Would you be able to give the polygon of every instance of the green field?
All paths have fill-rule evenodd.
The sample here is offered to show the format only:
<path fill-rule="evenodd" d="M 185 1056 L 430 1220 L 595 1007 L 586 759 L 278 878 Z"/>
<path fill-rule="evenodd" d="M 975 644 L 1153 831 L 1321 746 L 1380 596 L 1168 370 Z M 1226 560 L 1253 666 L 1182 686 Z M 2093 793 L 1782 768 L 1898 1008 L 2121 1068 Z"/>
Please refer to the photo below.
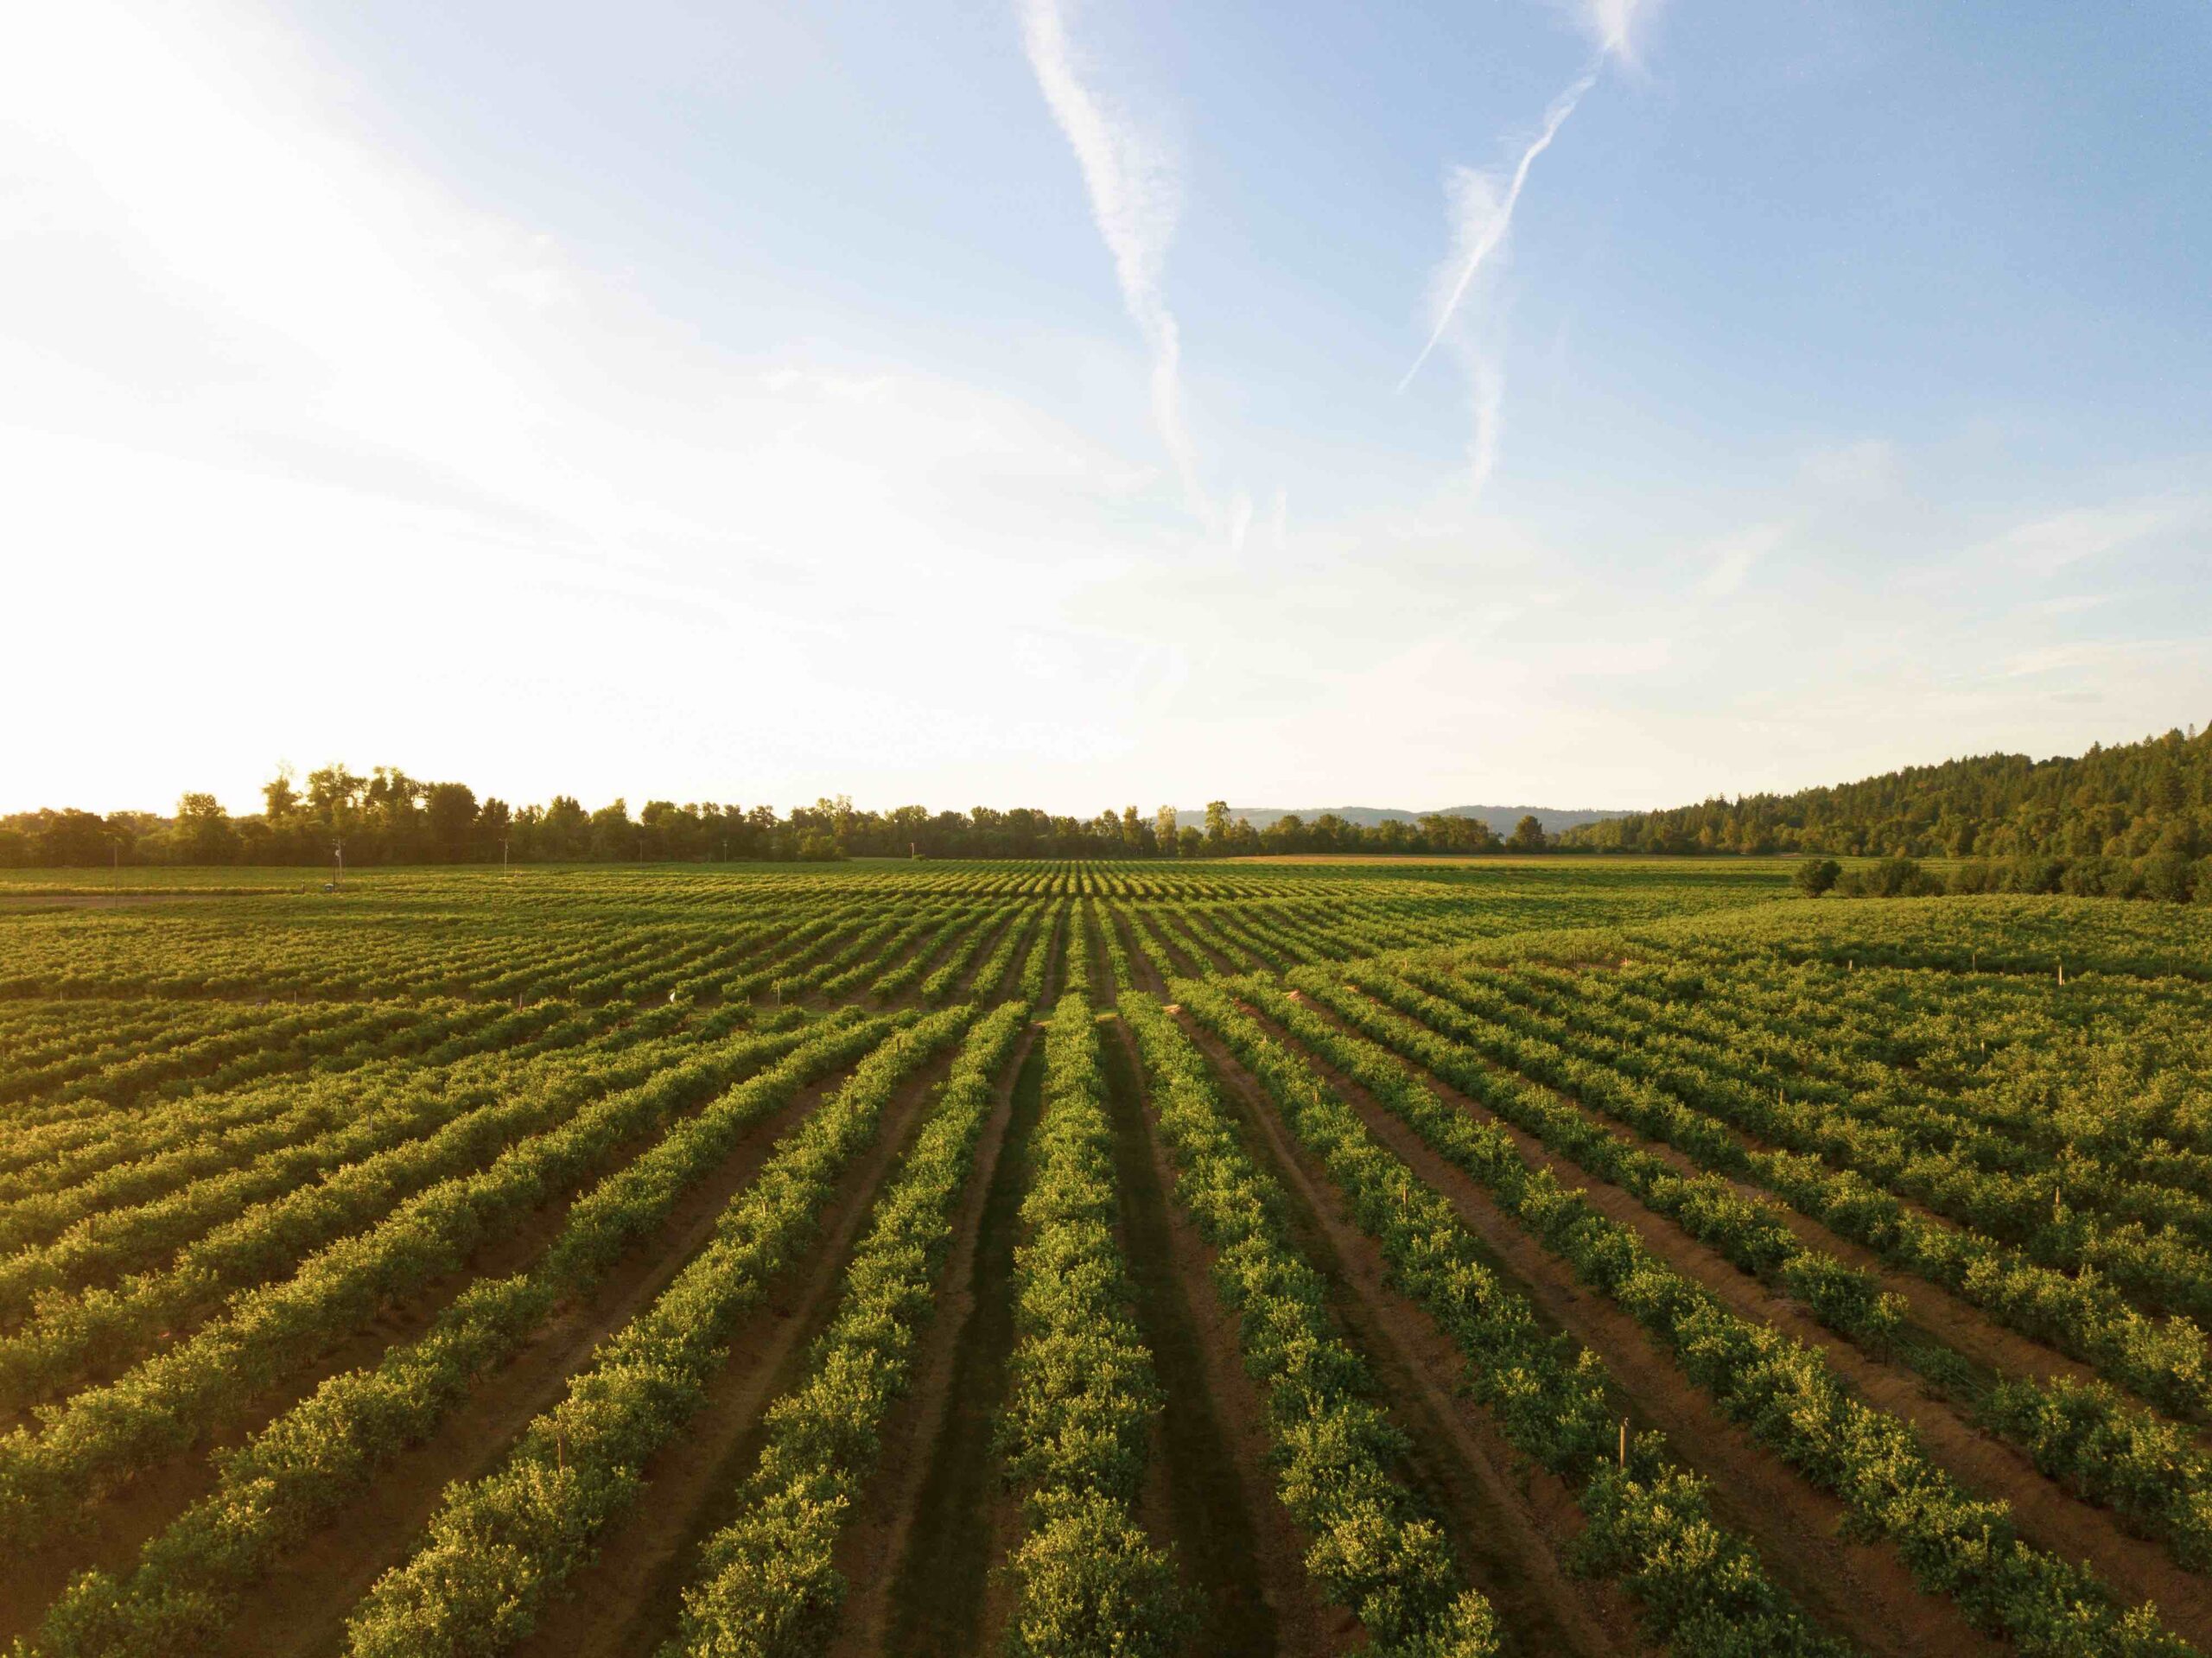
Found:
<path fill-rule="evenodd" d="M 0 873 L 0 1631 L 45 1654 L 1807 1653 L 2169 1654 L 2212 1648 L 2212 908 L 2052 897 L 1800 899 L 1785 860 L 664 865 L 370 871 L 142 869 Z"/>

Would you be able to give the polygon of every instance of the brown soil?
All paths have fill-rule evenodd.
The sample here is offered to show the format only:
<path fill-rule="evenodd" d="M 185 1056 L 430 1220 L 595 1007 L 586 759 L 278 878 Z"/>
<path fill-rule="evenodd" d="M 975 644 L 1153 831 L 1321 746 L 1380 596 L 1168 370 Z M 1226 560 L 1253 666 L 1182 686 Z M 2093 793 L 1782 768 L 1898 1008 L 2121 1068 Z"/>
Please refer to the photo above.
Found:
<path fill-rule="evenodd" d="M 910 1388 L 884 1424 L 877 1469 L 838 1541 L 834 1565 L 849 1589 L 833 1651 L 834 1658 L 853 1658 L 885 1651 L 892 1612 L 892 1588 L 912 1542 L 935 1450 L 952 1404 L 959 1346 L 978 1304 L 978 1243 L 985 1207 L 1009 1137 L 1015 1083 L 1037 1039 L 1034 1028 L 1022 1037 L 996 1089 L 994 1109 L 979 1137 L 967 1190 L 955 1220 L 952 1246 L 941 1280 L 938 1306 L 917 1347 Z"/>
<path fill-rule="evenodd" d="M 810 1264 L 799 1277 L 779 1280 L 762 1305 L 742 1322 L 728 1344 L 729 1360 L 710 1387 L 704 1405 L 645 1468 L 648 1490 L 606 1538 L 594 1561 L 574 1577 L 534 1635 L 514 1649 L 518 1658 L 648 1653 L 675 1634 L 681 1593 L 696 1569 L 699 1546 L 734 1516 L 742 1481 L 759 1458 L 766 1406 L 805 1377 L 809 1347 L 836 1313 L 847 1268 L 878 1196 L 920 1126 L 925 1104 L 953 1063 L 950 1049 L 904 1084 L 887 1108 L 875 1140 L 842 1178 L 826 1210 L 826 1223 Z"/>
<path fill-rule="evenodd" d="M 1305 1585 L 1301 1545 L 1274 1495 L 1261 1401 L 1241 1365 L 1236 1328 L 1213 1299 L 1204 1248 L 1169 1197 L 1173 1180 L 1148 1119 L 1133 1041 L 1119 1019 L 1104 1039 L 1103 1065 L 1113 1123 L 1122 1238 L 1135 1287 L 1137 1324 L 1169 1407 L 1154 1422 L 1144 1521 L 1153 1537 L 1171 1541 L 1198 1618 L 1192 1650 L 1210 1655 L 1303 1650 L 1321 1630 L 1321 1610 Z"/>
<path fill-rule="evenodd" d="M 1880 1255 L 1788 1205 L 1782 1197 L 1750 1180 L 1725 1177 L 1740 1195 L 1768 1204 L 1801 1241 L 1878 1277 L 1883 1288 L 1907 1300 L 1914 1320 L 1978 1365 L 2008 1376 L 2024 1376 L 2044 1382 L 2066 1379 L 2087 1382 L 2099 1378 L 2094 1367 L 2070 1358 L 2038 1339 L 2009 1329 L 1986 1312 L 1936 1284 L 1888 1264 Z M 1586 1102 L 1552 1089 L 1554 1097 L 1581 1112 L 1613 1137 L 1662 1158 L 1687 1175 L 1702 1172 L 1694 1159 L 1669 1145 L 1649 1138 Z M 1959 1234 L 1967 1229 L 1901 1194 L 1891 1193 L 1904 1209 L 1935 1229 Z M 1751 1152 L 1776 1151 L 1769 1142 L 1710 1113 L 1700 1112 L 1717 1128 Z M 2212 1451 L 2212 1426 L 2176 1422 L 2196 1438 L 2200 1447 Z M 1460 1098 L 1444 1083 L 1423 1072 L 1426 1080 L 1448 1097 Z M 1329 1010 L 1310 1003 L 1319 1013 L 1335 1020 Z M 2166 1417 L 2158 1407 L 2139 1401 L 2145 1407 Z"/>
<path fill-rule="evenodd" d="M 750 1131 L 724 1163 L 683 1196 L 658 1234 L 632 1242 L 620 1261 L 588 1295 L 564 1305 L 512 1361 L 485 1379 L 428 1440 L 410 1448 L 380 1472 L 346 1512 L 342 1524 L 323 1530 L 286 1560 L 250 1602 L 229 1636 L 235 1653 L 300 1654 L 334 1649 L 341 1639 L 343 1619 L 382 1572 L 398 1562 L 434 1512 L 448 1483 L 481 1476 L 497 1464 L 522 1427 L 563 1397 L 569 1375 L 584 1363 L 598 1344 L 641 1311 L 710 1239 L 722 1211 L 771 1154 L 775 1140 L 810 1114 L 844 1080 L 840 1072 L 811 1084 Z"/>
<path fill-rule="evenodd" d="M 455 1270 L 384 1308 L 370 1321 L 198 1447 L 141 1471 L 80 1510 L 75 1528 L 50 1540 L 53 1547 L 0 1558 L 0 1640 L 27 1628 L 79 1572 L 95 1567 L 113 1572 L 130 1570 L 142 1547 L 216 1484 L 212 1452 L 242 1443 L 334 1375 L 378 1363 L 388 1348 L 419 1338 L 469 1283 L 528 1270 L 563 1229 L 573 1197 L 593 1182 L 588 1179 L 503 1230 Z M 814 1084 L 749 1134 L 726 1170 L 748 1158 L 818 1099 L 833 1081 Z M 658 1138 L 658 1134 L 633 1140 L 599 1166 L 601 1172 L 615 1168 Z M 538 1347 L 553 1341 L 575 1314 L 564 1313 L 519 1363 L 525 1369 Z M 361 1505 L 372 1508 L 386 1496 L 383 1479 L 404 1479 L 398 1470 L 384 1477 Z M 619 1267 L 610 1285 L 641 1267 Z M 613 1291 L 605 1284 L 591 1303 L 596 1306 Z M 432 1491 L 442 1486 L 449 1474 L 440 1473 Z"/>
<path fill-rule="evenodd" d="M 970 1284 L 973 1299 L 953 1344 L 951 1381 L 933 1428 L 927 1464 L 889 1593 L 880 1650 L 900 1658 L 955 1658 L 996 1649 L 1009 1611 L 1009 1585 L 995 1566 L 1006 1559 L 1021 1534 L 1021 1507 L 1006 1481 L 994 1443 L 1016 1337 L 1013 1267 L 1029 1170 L 1028 1145 L 1041 1113 L 1042 1047 L 1033 1045 L 1015 1075 L 1010 1121 L 985 1192 Z"/>
<path fill-rule="evenodd" d="M 1381 1248 L 1357 1226 L 1324 1168 L 1295 1140 L 1255 1082 L 1209 1033 L 1186 1020 L 1185 1026 L 1224 1084 L 1224 1098 L 1240 1114 L 1248 1152 L 1278 1179 L 1290 1199 L 1287 1217 L 1300 1252 L 1329 1283 L 1337 1320 L 1368 1364 L 1379 1399 L 1412 1445 L 1402 1475 L 1442 1520 L 1472 1585 L 1491 1599 L 1508 1632 L 1509 1649 L 1535 1657 L 1643 1651 L 1633 1604 L 1613 1585 L 1571 1579 L 1560 1565 L 1560 1553 L 1581 1528 L 1581 1517 L 1566 1485 L 1512 1450 L 1481 1409 L 1456 1394 L 1465 1359 L 1427 1312 L 1393 1287 Z"/>
<path fill-rule="evenodd" d="M 1135 929 L 1127 916 L 1116 906 L 1109 905 L 1106 912 L 1109 924 L 1115 926 L 1122 942 L 1124 952 L 1129 962 L 1136 988 L 1158 996 L 1166 996 L 1166 981 L 1149 957 L 1139 945 Z"/>
<path fill-rule="evenodd" d="M 1091 999 L 1095 1005 L 1111 1006 L 1121 988 L 1114 975 L 1112 961 L 1106 944 L 1105 929 L 1112 924 L 1103 901 L 1086 898 L 1081 901 L 1092 906 L 1086 918 L 1090 944 Z"/>
<path fill-rule="evenodd" d="M 2088 1504 L 2044 1477 L 2023 1452 L 1968 1421 L 1948 1401 L 1931 1396 L 1908 1367 L 1869 1354 L 1823 1325 L 1792 1301 L 1737 1267 L 1614 1185 L 1599 1180 L 1430 1074 L 1409 1066 L 1446 1102 L 1506 1132 L 1531 1166 L 1548 1169 L 1566 1189 L 1579 1191 L 1596 1211 L 1633 1229 L 1655 1256 L 1709 1291 L 1741 1318 L 1770 1325 L 1819 1351 L 1865 1401 L 1910 1423 L 1932 1458 L 1975 1495 L 2010 1502 L 2024 1538 L 2065 1558 L 2090 1562 L 2131 1600 L 2155 1599 L 2171 1626 L 2201 1647 L 2212 1641 L 2212 1583 L 2176 1565 L 2160 1545 L 2127 1534 L 2110 1511 Z M 1677 1154 L 1669 1159 L 1693 1172 L 1690 1160 Z"/>
<path fill-rule="evenodd" d="M 1569 1271 L 1466 1177 L 1355 1085 L 1316 1060 L 1315 1066 L 1380 1140 L 1450 1202 L 1464 1225 L 1494 1253 L 1511 1280 L 1548 1319 L 1599 1356 L 1630 1401 L 1630 1414 L 1664 1431 L 1677 1458 L 1712 1481 L 1711 1500 L 1717 1519 L 1755 1540 L 1766 1567 L 1815 1620 L 1878 1654 L 1994 1653 L 2004 1649 L 1970 1625 L 1951 1601 L 1920 1593 L 1892 1548 L 1847 1541 L 1840 1534 L 1846 1511 L 1842 1502 L 1809 1485 L 1684 1382 L 1669 1353 L 1617 1305 L 1574 1284 Z"/>

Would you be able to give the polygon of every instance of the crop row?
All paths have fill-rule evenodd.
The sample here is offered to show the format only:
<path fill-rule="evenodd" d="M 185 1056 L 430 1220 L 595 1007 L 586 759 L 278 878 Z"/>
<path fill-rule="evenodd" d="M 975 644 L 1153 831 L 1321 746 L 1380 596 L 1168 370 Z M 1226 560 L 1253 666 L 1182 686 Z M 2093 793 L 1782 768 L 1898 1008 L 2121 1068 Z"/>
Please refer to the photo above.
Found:
<path fill-rule="evenodd" d="M 1023 1492 L 1024 1533 L 1007 1561 L 1014 1591 L 1008 1650 L 1025 1658 L 1160 1658 L 1175 1648 L 1189 1622 L 1168 1553 L 1154 1545 L 1133 1512 L 1143 1477 L 1148 1425 L 1162 1402 L 1150 1355 L 1134 1324 L 1131 1283 L 1115 1236 L 1118 1210 L 1095 1024 L 1084 995 L 1072 991 L 1060 998 L 1046 1030 L 1043 1113 L 1031 1143 L 1032 1181 L 1020 1212 L 1027 1236 L 1015 1253 L 1016 1342 L 999 1439 L 1007 1473 Z"/>
<path fill-rule="evenodd" d="M 769 1283 L 811 1248 L 820 1235 L 823 1211 L 846 1169 L 874 1138 L 898 1085 L 969 1026 L 975 1011 L 965 1005 L 926 1016 L 872 1051 L 836 1095 L 784 1137 L 772 1158 L 719 1221 L 715 1236 L 645 1310 L 600 1346 L 588 1364 L 570 1378 L 563 1401 L 532 1420 L 495 1472 L 451 1485 L 410 1559 L 379 1579 L 348 1622 L 349 1652 L 359 1658 L 497 1653 L 530 1632 L 557 1588 L 594 1553 L 600 1534 L 642 1493 L 645 1460 L 673 1439 L 702 1405 L 741 1314 L 759 1303 Z"/>
<path fill-rule="evenodd" d="M 242 1595 L 292 1549 L 353 1502 L 404 1449 L 429 1437 L 482 1378 L 516 1356 L 563 1303 L 589 1292 L 632 1243 L 662 1226 L 684 1193 L 719 1166 L 743 1137 L 810 1083 L 855 1060 L 889 1036 L 893 1021 L 831 1020 L 810 1032 L 805 1044 L 673 1127 L 652 1148 L 603 1179 L 568 1210 L 562 1230 L 528 1272 L 472 1283 L 419 1339 L 388 1349 L 377 1364 L 337 1375 L 233 1451 L 219 1454 L 216 1487 L 146 1545 L 127 1578 L 97 1571 L 81 1575 L 47 1614 L 35 1648 L 50 1658 L 212 1649 Z"/>
<path fill-rule="evenodd" d="M 1836 1170 L 1820 1155 L 1831 1138 L 1813 1111 L 1683 1066 L 1659 1069 L 1624 1051 L 1601 1064 L 1551 1051 L 1408 981 L 1353 968 L 1344 975 L 1359 988 L 1463 1042 L 1487 1058 L 1565 1090 L 1716 1171 L 1757 1183 L 1800 1212 L 1879 1255 L 1885 1261 L 1963 1299 L 2019 1332 L 2048 1343 L 2165 1409 L 2200 1420 L 2212 1413 L 2212 1370 L 2202 1331 L 2187 1318 L 2157 1320 L 2145 1317 L 2094 1272 L 2071 1275 L 2029 1260 L 2018 1249 L 1925 1215 L 1850 1165 Z M 1745 1132 L 1780 1150 L 1751 1149 L 1738 1135 Z"/>
<path fill-rule="evenodd" d="M 707 1540 L 683 1602 L 682 1626 L 675 1644 L 684 1653 L 733 1658 L 819 1652 L 828 1641 L 847 1586 L 832 1565 L 833 1547 L 878 1459 L 884 1415 L 908 1385 L 915 1342 L 934 1305 L 936 1282 L 951 1244 L 955 1210 L 969 1179 L 976 1148 L 992 1106 L 995 1082 L 1025 1027 L 1027 1007 L 1009 1001 L 978 1021 L 961 1051 L 937 1102 L 874 1212 L 846 1273 L 844 1293 L 833 1321 L 810 1352 L 807 1379 L 770 1407 L 760 1460 L 742 1484 L 737 1515 Z"/>
<path fill-rule="evenodd" d="M 292 1375 L 398 1296 L 458 1268 L 480 1243 L 592 1173 L 613 1153 L 790 1047 L 789 1036 L 776 1033 L 714 1046 L 615 1093 L 601 1095 L 555 1128 L 511 1146 L 485 1171 L 441 1182 L 416 1195 L 368 1229 L 339 1240 L 307 1260 L 290 1278 L 243 1293 L 192 1337 L 145 1360 L 111 1382 L 86 1390 L 42 1413 L 42 1432 L 20 1426 L 0 1440 L 0 1536 L 16 1543 L 42 1534 L 77 1504 L 237 1417 L 254 1397 Z"/>
<path fill-rule="evenodd" d="M 1317 980 L 1300 986 L 1356 1030 L 1464 1093 L 1573 1165 L 1624 1190 L 1736 1265 L 1801 1301 L 1820 1322 L 1878 1355 L 1889 1352 L 1902 1324 L 1902 1306 L 1872 1279 L 1797 1238 L 1777 1210 L 1742 1197 L 1719 1174 L 1685 1178 L 1664 1159 L 1617 1139 L 1576 1109 L 1402 1013 Z M 1936 1390 L 2041 1462 L 2050 1461 L 2084 1494 L 2122 1510 L 2165 1538 L 2185 1566 L 2212 1560 L 2211 1469 L 2184 1432 L 2142 1412 L 2127 1412 L 2108 1388 L 2086 1390 L 2016 1380 L 1993 1392 L 1969 1363 L 1931 1331 L 1893 1349 Z M 1249 987 L 1249 999 L 1308 1046 L 1332 1040 L 1332 1027 L 1268 987 Z M 1406 1083 L 1387 1066 L 1370 1064 L 1362 1076 L 1382 1089 L 1405 1090 Z M 2099 1432 L 2079 1431 L 2091 1409 L 2097 1411 Z"/>
<path fill-rule="evenodd" d="M 2050 1264 L 2074 1265 L 2107 1256 L 2125 1263 L 2140 1258 L 2146 1288 L 2188 1311 L 2212 1312 L 2212 1275 L 2199 1244 L 2212 1235 L 2212 1201 L 2166 1181 L 2141 1179 L 2107 1163 L 2105 1153 L 2059 1140 L 2050 1133 L 2048 1098 L 1992 1116 L 1927 1089 L 1912 1087 L 1893 1067 L 1840 1064 L 1817 1044 L 1793 1050 L 1789 1081 L 1799 1099 L 1816 1106 L 1849 1140 L 1861 1166 L 1941 1204 L 1961 1222 L 2026 1248 Z M 1560 998 L 1538 1003 L 1544 1013 L 1578 1026 L 1595 1038 L 1630 1042 L 1654 1056 L 1727 1057 L 1745 1035 L 1739 1022 L 1688 1038 L 1595 1014 L 1586 1003 Z M 1506 975 L 1481 975 L 1484 991 L 1513 999 L 1516 988 Z M 2053 1192 L 2063 1192 L 2074 1227 L 2053 1219 Z M 2105 1236 L 2091 1216 L 2113 1217 L 2123 1224 Z M 2171 1235 L 2141 1232 L 2144 1227 L 2172 1229 Z M 1524 989 L 1519 1000 L 1537 1001 Z"/>
<path fill-rule="evenodd" d="M 1591 1572 L 1616 1578 L 1641 1601 L 1654 1632 L 1681 1652 L 1733 1658 L 1773 1654 L 1840 1655 L 1840 1647 L 1810 1626 L 1745 1542 L 1713 1521 L 1702 1483 L 1670 1459 L 1663 1434 L 1643 1432 L 1620 1452 L 1603 1362 L 1543 1331 L 1526 1298 L 1498 1280 L 1445 1198 L 1380 1143 L 1355 1113 L 1300 1060 L 1212 986 L 1182 981 L 1173 987 L 1184 1007 L 1258 1081 L 1294 1134 L 1344 1192 L 1355 1222 L 1381 1245 L 1395 1285 L 1427 1311 L 1470 1363 L 1466 1387 L 1511 1445 L 1568 1482 L 1587 1522 L 1577 1562 Z"/>
<path fill-rule="evenodd" d="M 500 1064 L 584 1040 L 602 1026 L 595 1017 L 567 1017 L 556 1003 L 521 1013 L 505 1013 L 461 1039 L 448 1039 L 433 1053 L 370 1063 L 346 1077 L 288 1077 L 232 1092 L 150 1103 L 52 1128 L 69 1131 L 23 1148 L 32 1153 L 0 1181 L 0 1248 L 52 1236 L 76 1217 L 126 1203 L 138 1203 L 251 1156 L 340 1123 L 340 1101 L 383 1096 L 420 1088 L 442 1067 L 488 1053 Z M 23 1140 L 40 1140 L 41 1129 L 29 1129 Z M 639 1024 L 639 1035 L 667 1025 Z"/>
<path fill-rule="evenodd" d="M 1929 1459 L 1908 1424 L 1853 1397 L 1814 1349 L 1768 1326 L 1744 1319 L 1652 1255 L 1632 1229 L 1604 1217 L 1546 1171 L 1531 1169 L 1503 1129 L 1452 1109 L 1375 1044 L 1334 1032 L 1315 1051 L 1362 1083 L 1440 1155 L 1470 1176 L 1581 1280 L 1612 1299 L 1670 1350 L 1682 1375 L 1814 1484 L 1840 1497 L 1861 1534 L 1891 1540 L 1923 1591 L 1948 1592 L 1976 1623 L 2004 1632 L 2029 1655 L 2183 1654 L 2192 1649 L 2163 1627 L 2152 1607 L 2120 1608 L 2089 1568 L 2058 1560 L 2020 1539 L 2005 1503 L 1974 1498 Z"/>
<path fill-rule="evenodd" d="M 410 1197 L 482 1166 L 510 1147 L 561 1126 L 593 1095 L 643 1082 L 686 1045 L 668 1042 L 574 1057 L 567 1065 L 491 1080 L 451 1102 L 459 1108 L 418 1137 L 407 1137 L 332 1167 L 322 1179 L 269 1189 L 270 1169 L 232 1181 L 210 1180 L 186 1189 L 180 1199 L 127 1217 L 95 1215 L 60 1248 L 10 1260 L 29 1272 L 93 1268 L 137 1243 L 140 1254 L 176 1249 L 165 1265 L 106 1285 L 73 1293 L 59 1286 L 38 1290 L 34 1314 L 21 1329 L 0 1340 L 0 1401 L 16 1404 L 48 1396 L 146 1348 L 158 1332 L 188 1327 L 200 1311 L 232 1293 L 278 1276 L 316 1248 L 385 1217 Z M 797 1045 L 797 1035 L 763 1038 L 766 1055 Z M 338 1137 L 367 1141 L 374 1136 L 339 1130 Z"/>
<path fill-rule="evenodd" d="M 1130 993 L 1120 1003 L 1142 1055 L 1161 1137 L 1178 1170 L 1176 1194 L 1215 1253 L 1211 1277 L 1223 1304 L 1236 1315 L 1244 1366 L 1265 1390 L 1278 1496 L 1312 1540 L 1304 1561 L 1322 1598 L 1354 1612 L 1378 1653 L 1478 1658 L 1498 1650 L 1495 1612 L 1479 1591 L 1461 1586 L 1449 1542 L 1392 1471 L 1405 1452 L 1403 1438 L 1370 1396 L 1364 1362 L 1333 1328 L 1324 1281 L 1297 1250 L 1281 1218 L 1284 1193 L 1245 1152 L 1192 1044 L 1154 998 Z"/>

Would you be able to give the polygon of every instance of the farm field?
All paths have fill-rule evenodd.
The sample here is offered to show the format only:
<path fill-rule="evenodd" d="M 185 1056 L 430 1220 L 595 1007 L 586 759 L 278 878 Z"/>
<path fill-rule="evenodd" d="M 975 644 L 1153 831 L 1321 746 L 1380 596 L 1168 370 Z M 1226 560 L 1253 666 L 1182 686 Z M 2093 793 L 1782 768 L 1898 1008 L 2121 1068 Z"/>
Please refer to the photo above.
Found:
<path fill-rule="evenodd" d="M 14 871 L 0 880 L 0 1633 L 21 1654 L 2188 1654 L 2212 1640 L 2212 908 L 2051 897 L 1801 899 L 1780 861 L 1478 860 L 613 867 L 372 871 L 330 893 L 302 871 Z"/>

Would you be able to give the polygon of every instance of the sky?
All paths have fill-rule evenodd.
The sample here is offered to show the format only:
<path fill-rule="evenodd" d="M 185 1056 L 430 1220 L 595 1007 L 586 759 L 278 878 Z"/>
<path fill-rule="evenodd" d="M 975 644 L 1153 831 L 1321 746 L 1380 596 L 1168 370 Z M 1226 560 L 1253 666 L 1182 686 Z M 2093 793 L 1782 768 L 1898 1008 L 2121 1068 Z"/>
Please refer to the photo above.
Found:
<path fill-rule="evenodd" d="M 1068 812 L 1192 800 L 1630 808 L 1835 781 L 1966 753 L 2067 753 L 2212 718 L 2212 9 L 2197 0 L 2089 8 L 2053 0 L 1491 0 L 1444 6 L 1054 0 L 887 5 L 403 0 L 70 0 L 0 23 L 0 807 L 166 808 L 186 789 L 251 810 L 276 765 L 389 764 L 505 797 L 1041 806 Z"/>

